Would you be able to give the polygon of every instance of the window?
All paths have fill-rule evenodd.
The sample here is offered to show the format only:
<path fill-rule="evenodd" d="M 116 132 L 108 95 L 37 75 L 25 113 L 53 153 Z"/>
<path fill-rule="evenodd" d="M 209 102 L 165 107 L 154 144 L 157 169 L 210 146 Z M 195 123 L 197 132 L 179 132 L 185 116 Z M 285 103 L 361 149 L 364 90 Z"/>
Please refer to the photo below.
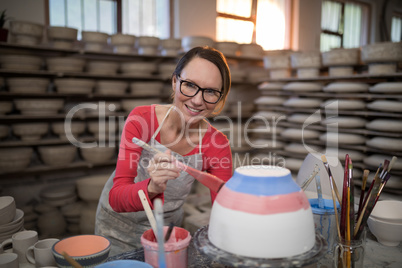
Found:
<path fill-rule="evenodd" d="M 283 49 L 288 47 L 288 39 L 290 11 L 290 4 L 288 0 L 217 0 L 217 32 L 216 41 L 232 41 L 240 43 L 250 43 L 254 42 L 262 46 L 266 50 Z"/>
<path fill-rule="evenodd" d="M 53 26 L 62 26 L 76 28 L 81 32 L 82 30 L 87 31 L 97 31 L 112 34 L 117 32 L 121 32 L 138 36 L 156 36 L 162 38 L 168 38 L 170 33 L 169 12 L 169 0 L 49 0 L 49 24 Z"/>
<path fill-rule="evenodd" d="M 402 41 L 402 14 L 396 14 L 392 17 L 391 32 L 391 41 L 393 42 L 397 42 Z"/>
<path fill-rule="evenodd" d="M 322 1 L 321 27 L 322 29 L 320 41 L 321 51 L 327 51 L 333 48 L 352 48 L 359 47 L 367 43 L 368 33 L 367 25 L 369 8 L 367 5 L 357 2 L 347 1 L 343 2 L 337 1 Z"/>

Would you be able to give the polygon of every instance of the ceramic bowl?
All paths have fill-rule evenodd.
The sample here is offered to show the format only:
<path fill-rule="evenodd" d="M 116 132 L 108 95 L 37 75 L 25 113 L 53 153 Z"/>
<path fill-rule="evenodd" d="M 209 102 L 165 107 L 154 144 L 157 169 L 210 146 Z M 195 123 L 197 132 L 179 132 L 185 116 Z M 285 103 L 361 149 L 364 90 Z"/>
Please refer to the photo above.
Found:
<path fill-rule="evenodd" d="M 76 156 L 77 149 L 78 148 L 72 145 L 57 145 L 55 146 L 39 146 L 38 149 L 41 158 L 45 165 L 54 166 L 64 166 L 69 164 L 74 161 L 75 156 Z"/>
<path fill-rule="evenodd" d="M 82 41 L 92 43 L 107 43 L 109 36 L 107 33 L 90 31 L 82 31 Z"/>
<path fill-rule="evenodd" d="M 47 65 L 47 69 L 50 71 L 61 72 L 82 72 L 84 68 L 86 63 L 84 59 L 75 58 L 61 57 L 54 57 L 52 58 L 47 58 L 46 61 Z"/>
<path fill-rule="evenodd" d="M 139 76 L 143 75 L 150 76 L 153 72 L 157 71 L 157 67 L 156 63 L 152 62 L 124 62 L 123 64 L 122 62 L 120 68 L 123 74 L 124 74 Z"/>
<path fill-rule="evenodd" d="M 23 21 L 10 21 L 10 26 L 9 30 L 11 34 L 18 35 L 28 35 L 38 37 L 42 37 L 43 33 L 43 25 L 35 23 Z"/>
<path fill-rule="evenodd" d="M 367 219 L 367 223 L 372 234 L 377 238 L 378 242 L 386 246 L 398 246 L 399 244 L 402 240 L 402 223 L 393 223 L 386 221 L 377 219 L 371 216 Z"/>
<path fill-rule="evenodd" d="M 42 58 L 36 56 L 20 55 L 6 54 L 4 55 L 0 55 L 0 61 L 2 70 L 3 69 L 14 70 L 18 70 L 35 71 L 40 69 L 42 64 Z"/>
<path fill-rule="evenodd" d="M 10 237 L 15 233 L 19 231 L 23 228 L 24 220 L 24 212 L 21 210 L 17 208 L 15 212 L 14 218 L 8 223 L 6 223 L 0 226 L 0 236 L 5 237 L 3 236 L 8 236 Z"/>
<path fill-rule="evenodd" d="M 93 164 L 99 164 L 104 163 L 112 159 L 112 158 L 115 154 L 116 150 L 116 148 L 112 147 L 95 147 L 91 148 L 80 148 L 81 155 L 85 161 L 86 161 Z"/>
<path fill-rule="evenodd" d="M 53 245 L 52 252 L 58 266 L 61 267 L 71 267 L 70 263 L 63 257 L 62 253 L 65 252 L 81 265 L 81 266 L 86 267 L 92 267 L 100 264 L 104 262 L 108 257 L 110 250 L 111 246 L 111 242 L 105 237 L 97 235 L 80 235 L 76 236 L 72 236 L 61 240 Z"/>
<path fill-rule="evenodd" d="M 396 62 L 402 60 L 402 42 L 380 42 L 382 43 L 377 43 L 366 45 L 361 48 L 361 55 L 362 61 L 366 63 L 375 62 Z"/>
<path fill-rule="evenodd" d="M 47 90 L 49 83 L 49 79 L 43 78 L 23 77 L 19 77 L 17 78 L 9 78 L 8 77 L 7 82 L 9 89 L 9 91 L 15 93 L 45 93 Z"/>
<path fill-rule="evenodd" d="M 11 222 L 14 218 L 16 213 L 16 206 L 14 198 L 11 196 L 1 196 L 0 199 L 0 226 Z"/>
<path fill-rule="evenodd" d="M 47 30 L 48 38 L 51 40 L 55 40 L 53 39 L 60 40 L 66 40 L 73 41 L 77 40 L 77 36 L 78 30 L 74 28 L 67 27 L 49 26 Z"/>
<path fill-rule="evenodd" d="M 402 201 L 392 200 L 381 200 L 376 203 L 376 204 L 370 215 L 372 218 L 387 222 L 392 223 L 402 224 Z"/>
<path fill-rule="evenodd" d="M 90 202 L 93 201 L 98 201 L 100 197 L 105 184 L 108 179 L 110 175 L 108 174 L 106 175 L 96 175 L 85 177 L 80 178 L 76 180 L 76 184 L 79 196 L 82 200 Z"/>
<path fill-rule="evenodd" d="M 112 45 L 127 45 L 134 46 L 136 40 L 136 36 L 132 35 L 118 33 L 110 36 L 110 41 Z"/>
<path fill-rule="evenodd" d="M 26 141 L 33 141 L 40 140 L 41 137 L 47 133 L 49 128 L 49 124 L 47 123 L 20 123 L 16 124 L 13 124 L 12 127 L 13 133 L 21 138 L 21 140 Z"/>
<path fill-rule="evenodd" d="M 156 37 L 146 36 L 141 36 L 136 39 L 136 42 L 135 46 L 138 47 L 158 47 L 160 42 L 160 39 Z"/>
<path fill-rule="evenodd" d="M 240 55 L 244 57 L 261 58 L 262 60 L 263 54 L 263 49 L 260 45 L 256 44 L 241 44 L 240 47 Z"/>
<path fill-rule="evenodd" d="M 85 131 L 86 127 L 86 123 L 77 121 L 78 122 L 71 122 L 71 124 L 69 124 L 65 125 L 65 122 L 54 122 L 51 124 L 51 128 L 53 132 L 61 138 L 67 138 L 66 129 L 67 127 L 67 131 L 71 131 L 71 134 L 76 138 Z"/>
<path fill-rule="evenodd" d="M 14 172 L 23 170 L 28 167 L 31 162 L 31 159 L 33 152 L 32 148 L 28 147 L 21 147 L 19 148 L 6 148 L 0 149 L 0 171 L 3 172 Z"/>
<path fill-rule="evenodd" d="M 100 94 L 109 95 L 124 95 L 125 92 L 128 87 L 128 82 L 123 81 L 105 80 L 98 80 L 96 83 L 96 92 Z"/>
<path fill-rule="evenodd" d="M 132 54 L 136 51 L 134 47 L 134 45 L 114 45 L 113 52 L 115 53 L 128 54 Z"/>
<path fill-rule="evenodd" d="M 290 56 L 291 60 L 291 64 L 292 68 L 320 68 L 321 66 L 321 54 L 318 52 L 295 52 L 297 53 L 292 53 Z"/>
<path fill-rule="evenodd" d="M 290 59 L 289 55 L 265 55 L 263 58 L 264 63 L 264 67 L 267 69 L 286 69 L 290 68 Z"/>
<path fill-rule="evenodd" d="M 232 57 L 236 56 L 240 48 L 240 44 L 236 42 L 216 42 L 215 45 L 216 49 L 220 51 L 226 56 L 232 56 Z"/>
<path fill-rule="evenodd" d="M 215 43 L 214 40 L 208 37 L 202 36 L 186 36 L 182 38 L 182 46 L 184 51 L 186 52 L 195 47 L 202 46 L 206 46 L 213 47 Z"/>
<path fill-rule="evenodd" d="M 138 96 L 157 96 L 160 94 L 163 87 L 163 82 L 159 82 L 155 81 L 156 82 L 134 82 L 130 83 L 130 91 L 131 95 Z"/>
<path fill-rule="evenodd" d="M 322 62 L 324 66 L 337 66 L 354 65 L 358 65 L 360 61 L 360 49 L 354 48 L 350 49 L 335 49 L 325 52 L 322 53 Z"/>
<path fill-rule="evenodd" d="M 57 114 L 59 110 L 63 108 L 64 103 L 64 99 L 15 99 L 14 102 L 17 109 L 20 110 L 21 114 L 32 115 L 42 115 Z"/>
<path fill-rule="evenodd" d="M 68 50 L 69 49 L 73 49 L 76 42 L 68 40 L 54 39 L 51 43 L 51 45 L 53 48 L 64 49 Z"/>
<path fill-rule="evenodd" d="M 95 80 L 88 79 L 72 78 L 59 78 L 61 79 L 56 79 L 54 80 L 54 84 L 56 87 L 57 92 L 61 93 L 74 94 L 87 94 L 91 93 L 93 88 L 95 85 Z"/>
<path fill-rule="evenodd" d="M 88 125 L 88 131 L 98 137 L 100 136 L 104 137 L 108 137 L 110 134 L 110 132 L 113 132 L 113 136 L 118 128 L 118 124 L 110 124 L 110 122 L 106 120 L 105 123 L 101 123 L 100 125 L 99 121 L 91 121 L 87 123 Z"/>
<path fill-rule="evenodd" d="M 120 65 L 116 62 L 110 61 L 89 61 L 86 66 L 87 72 L 92 74 L 96 74 L 113 75 L 117 73 L 119 66 Z"/>
<path fill-rule="evenodd" d="M 172 49 L 179 50 L 181 47 L 181 39 L 176 39 L 170 38 L 172 39 L 166 39 L 160 40 L 160 47 L 164 49 Z"/>
<path fill-rule="evenodd" d="M 302 254 L 311 250 L 315 243 L 315 230 L 312 211 L 308 199 L 302 190 L 294 181 L 288 169 L 272 166 L 243 166 L 235 169 L 233 176 L 221 189 L 218 194 L 212 208 L 208 234 L 209 240 L 217 247 L 231 253 L 249 257 L 262 258 L 283 258 Z M 297 229 L 293 226 L 297 221 Z"/>

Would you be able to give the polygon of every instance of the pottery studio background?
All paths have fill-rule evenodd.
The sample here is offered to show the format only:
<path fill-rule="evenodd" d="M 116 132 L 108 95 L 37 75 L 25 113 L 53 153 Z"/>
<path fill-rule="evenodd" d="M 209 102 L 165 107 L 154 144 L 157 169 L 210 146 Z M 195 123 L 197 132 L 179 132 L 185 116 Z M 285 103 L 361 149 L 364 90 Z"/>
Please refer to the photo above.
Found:
<path fill-rule="evenodd" d="M 0 195 L 14 196 L 18 208 L 24 211 L 25 229 L 38 229 L 40 236 L 59 237 L 82 233 L 93 233 L 97 201 L 104 182 L 114 169 L 120 130 L 126 115 L 137 105 L 169 102 L 169 78 L 182 51 L 198 45 L 209 45 L 220 49 L 227 57 L 232 73 L 232 91 L 220 118 L 211 118 L 211 123 L 225 132 L 231 140 L 234 166 L 259 163 L 286 166 L 296 179 L 308 152 L 331 152 L 343 160 L 346 153 L 350 153 L 355 169 L 354 174 L 358 182 L 364 168 L 374 170 L 383 159 L 395 155 L 402 159 L 401 128 L 401 55 L 402 2 L 377 0 L 345 1 L 345 9 L 337 1 L 297 0 L 270 1 L 166 0 L 158 8 L 146 5 L 156 1 L 93 1 L 100 9 L 66 9 L 61 4 L 81 1 L 5 0 L 0 3 L 0 11 L 7 11 L 4 28 L 8 30 L 7 41 L 0 42 L 0 104 Z M 207 224 L 211 207 L 208 188 L 195 183 L 193 192 L 188 198 L 183 226 L 191 232 Z M 396 174 L 384 190 L 383 198 L 400 199 L 402 191 L 402 165 L 399 159 L 394 168 Z M 72 132 L 76 140 L 72 142 L 65 137 L 64 122 L 70 110 L 80 104 L 93 104 L 77 111 L 73 116 Z M 47 29 L 49 25 L 79 28 L 77 37 L 62 38 Z M 338 101 L 338 116 L 333 119 L 323 113 L 334 101 Z M 339 135 L 334 141 L 330 124 L 338 124 Z M 89 149 L 77 147 L 77 142 L 97 144 Z M 135 36 L 128 40 L 119 40 L 118 32 Z M 34 23 L 34 26 L 16 26 L 19 21 Z M 336 16 L 346 9 L 343 22 Z M 97 36 L 84 32 L 103 32 Z M 232 24 L 234 19 L 240 20 L 240 25 Z M 330 50 L 343 45 L 343 50 Z M 106 130 L 99 127 L 104 122 Z M 28 27 L 28 36 L 23 28 Z M 140 2 L 145 6 L 135 6 Z"/>

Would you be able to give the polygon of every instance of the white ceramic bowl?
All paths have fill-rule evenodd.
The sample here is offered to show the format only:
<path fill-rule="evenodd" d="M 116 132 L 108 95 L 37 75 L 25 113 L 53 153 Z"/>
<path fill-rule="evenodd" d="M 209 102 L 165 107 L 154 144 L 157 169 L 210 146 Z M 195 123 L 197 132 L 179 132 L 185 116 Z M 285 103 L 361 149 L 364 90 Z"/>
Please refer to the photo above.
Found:
<path fill-rule="evenodd" d="M 86 161 L 93 164 L 99 164 L 104 163 L 112 159 L 115 154 L 117 148 L 113 147 L 94 147 L 92 148 L 80 148 L 81 155 L 85 161 Z"/>
<path fill-rule="evenodd" d="M 96 83 L 96 92 L 101 94 L 108 95 L 124 95 L 125 92 L 128 87 L 128 82 L 123 81 L 105 80 L 98 80 Z"/>
<path fill-rule="evenodd" d="M 195 47 L 202 46 L 206 46 L 213 47 L 215 43 L 214 40 L 208 37 L 202 36 L 186 36 L 182 38 L 182 46 L 184 51 L 186 52 Z"/>
<path fill-rule="evenodd" d="M 3 172 L 12 172 L 19 171 L 23 170 L 29 166 L 33 152 L 33 149 L 29 147 L 22 147 L 18 148 L 4 148 L 0 149 L 0 171 Z"/>
<path fill-rule="evenodd" d="M 47 133 L 49 128 L 49 124 L 47 123 L 17 123 L 19 124 L 14 124 L 12 125 L 13 133 L 17 136 L 18 136 L 24 141 L 33 141 L 40 140 L 41 137 Z"/>
<path fill-rule="evenodd" d="M 76 138 L 77 138 L 77 136 L 81 134 L 85 131 L 86 127 L 86 123 L 85 122 L 81 122 L 77 121 L 79 122 L 71 122 L 71 124 L 69 125 L 67 125 L 67 129 L 69 128 L 71 132 L 72 135 Z M 54 133 L 58 135 L 59 135 L 60 138 L 66 138 L 66 132 L 65 127 L 66 129 L 65 122 L 55 122 L 51 124 L 51 128 L 53 132 Z"/>
<path fill-rule="evenodd" d="M 216 42 L 215 45 L 216 49 L 223 53 L 226 56 L 236 56 L 238 52 L 240 49 L 240 44 L 239 44 L 236 42 Z"/>
<path fill-rule="evenodd" d="M 140 36 L 136 39 L 136 43 L 135 46 L 138 47 L 158 47 L 160 42 L 160 40 L 158 37 L 146 36 Z"/>
<path fill-rule="evenodd" d="M 361 55 L 362 61 L 366 63 L 375 62 L 396 62 L 402 60 L 402 42 L 383 42 L 381 43 L 377 43 L 366 45 L 361 48 Z"/>
<path fill-rule="evenodd" d="M 72 162 L 74 161 L 76 155 L 77 149 L 78 148 L 72 145 L 57 145 L 55 146 L 39 146 L 38 149 L 41 158 L 45 165 L 54 166 L 66 166 Z"/>
<path fill-rule="evenodd" d="M 149 76 L 153 73 L 157 71 L 157 64 L 153 62 L 124 62 L 123 64 L 122 62 L 120 68 L 123 74 L 138 76 L 144 75 Z"/>
<path fill-rule="evenodd" d="M 4 55 L 0 55 L 0 61 L 2 70 L 3 69 L 22 70 L 33 71 L 38 70 L 41 68 L 42 62 L 42 58 L 35 56 L 22 55 L 6 54 L 2 54 Z"/>
<path fill-rule="evenodd" d="M 24 77 L 19 77 L 17 78 L 9 78 L 8 77 L 7 82 L 10 92 L 19 93 L 45 93 L 49 84 L 49 79 L 44 78 Z"/>
<path fill-rule="evenodd" d="M 370 215 L 372 217 L 376 219 L 392 223 L 397 223 L 402 224 L 402 201 L 392 200 L 381 200 L 376 203 L 376 204 Z"/>
<path fill-rule="evenodd" d="M 108 61 L 89 61 L 86 66 L 87 72 L 92 74 L 96 74 L 113 75 L 117 73 L 119 66 L 120 65 L 116 62 Z"/>
<path fill-rule="evenodd" d="M 264 67 L 267 69 L 286 69 L 290 68 L 290 59 L 289 55 L 265 55 L 263 58 L 264 63 Z"/>
<path fill-rule="evenodd" d="M 50 71 L 63 72 L 82 72 L 84 68 L 86 63 L 84 59 L 75 58 L 61 57 L 54 57 L 52 58 L 47 58 L 46 61 L 47 65 L 47 69 Z"/>
<path fill-rule="evenodd" d="M 106 44 L 108 40 L 109 36 L 107 33 L 91 31 L 82 31 L 82 41 L 92 43 L 102 43 Z"/>
<path fill-rule="evenodd" d="M 41 40 L 40 38 L 32 35 L 22 34 L 15 34 L 10 36 L 10 42 L 18 44 L 30 46 L 34 46 L 40 44 Z"/>
<path fill-rule="evenodd" d="M 54 80 L 54 84 L 56 87 L 57 92 L 62 93 L 66 93 L 87 94 L 91 93 L 93 88 L 95 85 L 95 80 L 88 79 L 72 78 L 60 78 Z"/>
<path fill-rule="evenodd" d="M 92 201 L 98 201 L 99 199 L 105 184 L 108 179 L 110 175 L 111 174 L 106 174 L 108 175 L 96 175 L 85 177 L 80 178 L 76 180 L 76 184 L 78 192 L 78 195 L 82 200 L 91 202 Z"/>
<path fill-rule="evenodd" d="M 163 82 L 159 82 L 155 81 L 156 82 L 134 82 L 130 83 L 130 91 L 131 95 L 138 96 L 159 96 L 163 87 Z"/>
<path fill-rule="evenodd" d="M 118 45 L 127 45 L 134 46 L 136 40 L 136 36 L 132 35 L 118 33 L 110 36 L 110 40 L 111 44 L 115 46 Z"/>
<path fill-rule="evenodd" d="M 240 47 L 240 52 L 241 56 L 245 57 L 260 58 L 262 59 L 263 55 L 263 49 L 260 45 L 256 44 L 241 44 Z"/>
<path fill-rule="evenodd" d="M 293 53 L 290 55 L 291 61 L 291 66 L 294 68 L 320 68 L 321 66 L 321 56 L 320 52 L 295 52 L 297 53 Z"/>
<path fill-rule="evenodd" d="M 77 36 L 78 30 L 74 28 L 66 27 L 51 26 L 47 28 L 48 38 L 51 40 L 57 39 L 55 40 L 64 40 L 73 41 L 77 40 Z"/>
<path fill-rule="evenodd" d="M 11 222 L 14 218 L 16 213 L 16 206 L 14 198 L 11 196 L 1 196 L 0 199 L 0 226 Z"/>
<path fill-rule="evenodd" d="M 171 38 L 173 39 L 164 39 L 160 40 L 160 47 L 164 49 L 172 49 L 179 50 L 181 47 L 181 39 L 175 39 Z"/>
<path fill-rule="evenodd" d="M 387 221 L 380 220 L 370 216 L 367 221 L 367 223 L 372 234 L 377 238 L 378 242 L 386 246 L 398 246 L 399 244 L 402 240 L 402 223 L 391 223 Z"/>
<path fill-rule="evenodd" d="M 15 21 L 10 21 L 10 26 L 9 30 L 11 34 L 18 35 L 28 35 L 38 37 L 42 37 L 43 33 L 43 25 L 31 22 L 21 21 L 13 20 Z"/>
<path fill-rule="evenodd" d="M 51 46 L 54 48 L 63 49 L 69 50 L 67 49 L 73 49 L 75 44 L 74 41 L 67 40 L 55 39 L 51 42 Z"/>
<path fill-rule="evenodd" d="M 38 115 L 55 114 L 59 113 L 57 112 L 62 109 L 64 104 L 64 100 L 62 99 L 17 99 L 13 101 L 15 102 L 16 107 L 22 114 L 31 115 Z"/>
<path fill-rule="evenodd" d="M 360 60 L 360 49 L 356 48 L 351 48 L 353 49 L 335 49 L 325 52 L 322 53 L 322 61 L 324 66 L 337 66 L 354 65 L 358 65 Z"/>

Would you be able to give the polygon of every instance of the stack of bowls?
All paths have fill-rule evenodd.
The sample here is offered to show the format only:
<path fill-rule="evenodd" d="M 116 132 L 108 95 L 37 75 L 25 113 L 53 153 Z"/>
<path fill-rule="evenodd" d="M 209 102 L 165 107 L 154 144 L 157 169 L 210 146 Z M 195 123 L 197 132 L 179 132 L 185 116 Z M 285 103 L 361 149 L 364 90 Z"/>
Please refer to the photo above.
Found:
<path fill-rule="evenodd" d="M 14 135 L 19 136 L 21 140 L 26 141 L 35 141 L 40 140 L 42 136 L 48 133 L 49 125 L 48 123 L 17 123 L 12 125 L 12 128 Z"/>
<path fill-rule="evenodd" d="M 43 34 L 43 25 L 35 23 L 22 21 L 10 21 L 10 26 L 9 30 L 12 38 L 13 43 L 25 45 L 37 45 L 41 42 Z"/>
<path fill-rule="evenodd" d="M 138 50 L 138 54 L 141 55 L 149 55 L 151 56 L 156 55 L 158 54 L 158 50 L 160 39 L 156 37 L 146 36 L 141 36 L 137 38 L 136 43 L 136 47 Z"/>
<path fill-rule="evenodd" d="M 363 62 L 369 64 L 369 74 L 386 74 L 395 73 L 397 70 L 397 63 L 402 60 L 402 42 L 381 42 L 383 43 L 378 43 L 366 45 L 361 48 L 361 57 Z"/>
<path fill-rule="evenodd" d="M 129 54 L 134 52 L 134 47 L 136 39 L 135 35 L 130 35 L 118 33 L 113 35 L 110 38 L 110 43 L 112 44 L 114 52 L 117 53 L 125 53 Z"/>
<path fill-rule="evenodd" d="M 291 77 L 290 62 L 290 56 L 291 52 L 289 51 L 277 51 L 273 52 L 266 52 L 265 56 L 263 57 L 264 65 L 265 68 L 270 71 L 270 78 L 272 79 L 276 79 L 287 78 Z"/>
<path fill-rule="evenodd" d="M 90 31 L 82 31 L 82 41 L 84 42 L 85 46 L 85 50 L 90 51 L 94 51 L 98 52 L 103 51 L 107 44 L 107 43 L 109 36 L 107 33 Z"/>
<path fill-rule="evenodd" d="M 14 102 L 16 106 L 17 109 L 20 110 L 21 114 L 26 115 L 44 115 L 57 114 L 59 110 L 63 108 L 64 103 L 64 99 L 15 99 Z"/>
<path fill-rule="evenodd" d="M 46 212 L 54 211 L 50 207 L 59 207 L 64 206 L 68 204 L 74 203 L 77 199 L 76 189 L 74 184 L 67 184 L 65 185 L 53 185 L 45 188 L 41 190 L 40 195 L 41 200 L 45 205 L 50 206 L 49 208 Z"/>
<path fill-rule="evenodd" d="M 10 196 L 1 196 L 0 199 L 0 243 L 9 238 L 15 233 L 23 230 L 24 222 L 24 214 L 22 210 L 16 208 L 16 206 L 14 198 Z"/>
<path fill-rule="evenodd" d="M 319 77 L 319 73 L 321 65 L 321 56 L 320 52 L 310 51 L 312 52 L 299 52 L 293 53 L 290 55 L 292 68 L 297 69 L 297 77 L 300 78 L 314 78 Z"/>
<path fill-rule="evenodd" d="M 108 179 L 110 175 L 111 174 L 104 174 L 100 175 L 96 175 L 84 177 L 82 177 L 76 180 L 76 188 L 77 186 L 78 195 L 82 200 L 88 203 L 98 203 L 100 197 L 105 184 Z"/>
<path fill-rule="evenodd" d="M 52 47 L 62 49 L 71 49 L 74 47 L 74 43 L 77 39 L 77 36 L 78 30 L 74 28 L 64 27 L 51 26 L 47 28 L 48 39 Z"/>
<path fill-rule="evenodd" d="M 160 40 L 160 50 L 161 55 L 166 56 L 170 56 L 174 57 L 178 56 L 179 52 L 181 48 L 181 39 L 162 39 L 164 40 Z"/>
<path fill-rule="evenodd" d="M 74 161 L 76 155 L 77 149 L 78 148 L 73 145 L 56 145 L 52 146 L 39 146 L 38 149 L 41 158 L 44 164 L 50 166 L 56 166 L 58 167 L 63 166 L 67 166 Z"/>
<path fill-rule="evenodd" d="M 27 55 L 2 54 L 4 55 L 0 55 L 0 61 L 1 67 L 2 69 L 13 70 L 34 71 L 40 70 L 42 65 L 42 60 L 40 57 Z"/>
<path fill-rule="evenodd" d="M 61 93 L 74 94 L 87 94 L 91 93 L 93 88 L 95 85 L 95 81 L 90 79 L 70 78 L 62 78 L 60 79 L 56 79 L 54 80 L 54 84 L 56 87 L 57 92 Z"/>
<path fill-rule="evenodd" d="M 84 132 L 86 128 L 86 123 L 84 122 L 76 121 L 69 124 L 65 125 L 65 122 L 53 122 L 51 126 L 51 128 L 54 134 L 58 135 L 61 139 L 67 139 L 68 136 L 67 136 L 69 132 L 65 132 L 67 131 L 71 131 L 72 137 L 71 138 L 77 139 L 78 136 Z"/>
<path fill-rule="evenodd" d="M 4 148 L 0 149 L 0 172 L 2 173 L 22 171 L 28 167 L 31 162 L 31 158 L 33 154 L 33 151 L 31 147 L 21 147 L 17 148 Z"/>
<path fill-rule="evenodd" d="M 182 38 L 182 47 L 184 51 L 185 52 L 186 52 L 195 47 L 204 46 L 206 46 L 213 47 L 215 43 L 214 40 L 208 37 L 202 36 L 186 36 Z"/>
<path fill-rule="evenodd" d="M 10 92 L 15 93 L 45 93 L 47 90 L 49 83 L 49 79 L 44 78 L 24 77 L 20 77 L 16 78 L 7 78 L 7 82 L 8 86 Z"/>
<path fill-rule="evenodd" d="M 47 65 L 47 69 L 50 71 L 59 72 L 83 72 L 86 63 L 84 59 L 75 58 L 61 57 L 55 57 L 51 58 L 47 58 L 46 61 Z"/>
<path fill-rule="evenodd" d="M 92 74 L 103 75 L 114 75 L 117 73 L 119 66 L 120 65 L 116 62 L 110 61 L 89 61 L 87 64 L 86 68 L 88 73 Z"/>
<path fill-rule="evenodd" d="M 398 246 L 402 239 L 402 201 L 392 200 L 382 200 L 377 202 L 367 222 L 370 230 L 381 244 L 388 246 Z"/>

